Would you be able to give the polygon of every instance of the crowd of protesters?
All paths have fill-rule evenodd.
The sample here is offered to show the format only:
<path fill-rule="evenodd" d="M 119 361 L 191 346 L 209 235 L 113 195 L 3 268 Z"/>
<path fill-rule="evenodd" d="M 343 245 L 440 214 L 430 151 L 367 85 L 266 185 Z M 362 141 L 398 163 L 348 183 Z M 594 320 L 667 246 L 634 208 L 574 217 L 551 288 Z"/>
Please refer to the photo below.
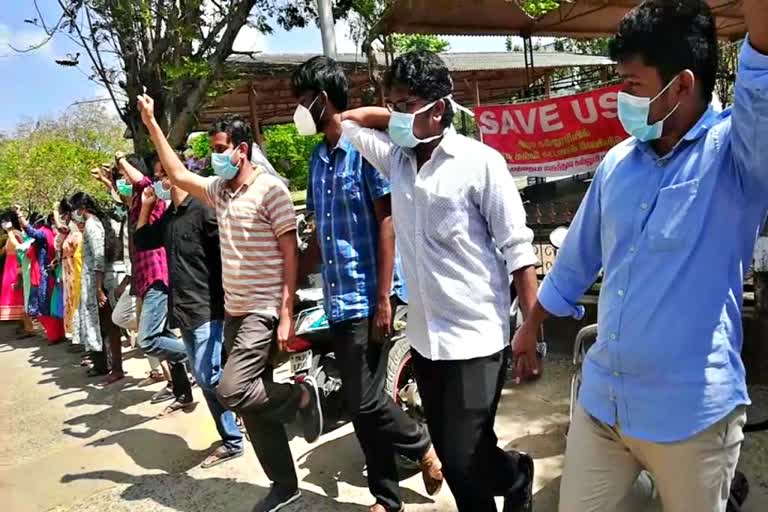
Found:
<path fill-rule="evenodd" d="M 510 355 L 520 378 L 541 375 L 535 344 L 543 321 L 550 315 L 581 317 L 580 297 L 602 270 L 599 338 L 584 364 L 583 387 L 569 435 L 561 493 L 561 512 L 618 510 L 641 470 L 653 474 L 665 512 L 724 511 L 741 446 L 747 398 L 744 367 L 740 359 L 742 277 L 768 206 L 765 138 L 768 134 L 768 7 L 765 0 L 745 0 L 750 37 L 743 45 L 733 107 L 722 112 L 709 106 L 718 69 L 714 16 L 703 0 L 647 0 L 627 14 L 609 48 L 625 85 L 618 97 L 618 116 L 631 137 L 610 151 L 598 169 L 553 268 L 539 290 L 531 232 L 517 188 L 500 153 L 453 130 L 453 117 L 462 107 L 452 99 L 453 81 L 441 57 L 423 50 L 396 57 L 387 76 L 388 105 L 349 110 L 349 86 L 342 66 L 328 57 L 312 58 L 297 69 L 291 83 L 297 104 L 294 122 L 300 135 L 324 135 L 311 157 L 306 209 L 315 216 L 316 235 L 299 255 L 294 204 L 284 182 L 270 169 L 244 120 L 223 118 L 210 129 L 212 178 L 190 170 L 155 121 L 153 98 L 141 94 L 136 104 L 158 154 L 149 162 L 117 153 L 113 162 L 91 172 L 108 189 L 113 204 L 104 205 L 82 191 L 64 199 L 51 212 L 29 213 L 16 205 L 1 216 L 5 237 L 0 320 L 19 321 L 18 335 L 32 336 L 38 323 L 50 344 L 67 340 L 89 374 L 109 385 L 123 380 L 122 347 L 134 343 L 150 361 L 149 382 L 169 381 L 153 401 L 171 400 L 161 415 L 193 407 L 193 383 L 199 385 L 223 443 L 202 463 L 206 468 L 241 456 L 245 445 L 238 417 L 273 488 L 254 508 L 255 512 L 277 511 L 301 497 L 285 425 L 298 420 L 309 443 L 322 435 L 322 396 L 312 377 L 296 383 L 274 382 L 270 357 L 294 338 L 294 298 L 298 281 L 319 264 L 327 313 L 344 388 L 344 398 L 366 461 L 372 512 L 404 511 L 395 459 L 399 453 L 419 462 L 427 494 L 436 495 L 445 479 L 461 512 L 496 511 L 495 496 L 503 496 L 505 512 L 531 512 L 534 463 L 528 454 L 498 448 L 494 422 Z M 381 361 L 391 346 L 392 311 L 401 301 L 408 301 L 408 334 L 428 430 L 404 413 L 384 392 Z M 525 321 L 510 343 L 510 285 L 515 289 Z"/>

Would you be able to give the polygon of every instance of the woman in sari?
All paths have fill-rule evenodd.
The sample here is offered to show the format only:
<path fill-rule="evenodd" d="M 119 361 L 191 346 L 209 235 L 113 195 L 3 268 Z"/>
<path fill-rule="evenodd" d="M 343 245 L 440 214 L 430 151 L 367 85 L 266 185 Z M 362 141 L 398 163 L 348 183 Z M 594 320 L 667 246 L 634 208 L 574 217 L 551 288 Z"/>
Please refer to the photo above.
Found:
<path fill-rule="evenodd" d="M 22 241 L 22 235 L 17 217 L 11 213 L 3 216 L 0 220 L 0 225 L 7 236 L 7 240 L 0 250 L 5 255 L 5 259 L 0 288 L 0 321 L 20 321 L 22 325 L 16 332 L 24 337 L 33 336 L 34 330 L 31 320 L 27 317 L 24 307 L 25 302 L 20 267 L 16 251 Z"/>
<path fill-rule="evenodd" d="M 115 259 L 115 237 L 110 221 L 100 210 L 91 196 L 84 193 L 76 193 L 70 200 L 73 220 L 78 224 L 83 234 L 82 255 L 81 290 L 76 324 L 74 328 L 78 331 L 80 340 L 91 354 L 94 367 L 87 373 L 91 376 L 108 375 L 103 384 L 110 384 L 124 378 L 122 366 L 122 349 L 120 339 L 120 331 L 112 321 L 112 306 L 108 298 L 116 288 L 115 278 L 112 266 Z"/>
<path fill-rule="evenodd" d="M 80 299 L 82 260 L 82 234 L 71 221 L 71 207 L 67 198 L 60 202 L 55 220 L 61 237 L 61 248 L 60 252 L 63 269 L 64 293 L 64 329 L 72 341 L 71 352 L 83 352 L 83 346 L 79 338 L 79 332 L 74 328 L 76 315 Z"/>
<path fill-rule="evenodd" d="M 33 224 L 29 222 L 18 207 L 13 207 L 19 219 L 19 223 L 25 233 L 33 242 L 27 253 L 31 263 L 30 267 L 32 290 L 28 300 L 28 312 L 31 316 L 36 317 L 44 329 L 49 343 L 54 344 L 64 340 L 64 328 L 62 319 L 55 316 L 55 312 L 51 309 L 54 292 L 56 285 L 55 268 L 50 264 L 54 263 L 55 251 L 55 234 L 52 227 L 54 216 L 38 217 Z"/>

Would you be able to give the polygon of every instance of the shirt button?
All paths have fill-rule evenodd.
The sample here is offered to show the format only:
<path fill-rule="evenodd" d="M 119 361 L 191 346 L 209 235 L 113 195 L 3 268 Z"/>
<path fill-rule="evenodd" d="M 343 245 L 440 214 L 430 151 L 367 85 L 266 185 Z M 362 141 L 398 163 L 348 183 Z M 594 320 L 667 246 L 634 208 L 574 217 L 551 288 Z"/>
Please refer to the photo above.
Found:
<path fill-rule="evenodd" d="M 613 372 L 613 376 L 616 377 L 620 377 L 620 373 L 618 372 Z"/>
<path fill-rule="evenodd" d="M 331 215 L 332 214 L 328 213 L 327 212 L 326 217 L 330 217 Z"/>
<path fill-rule="evenodd" d="M 329 264 L 333 264 L 333 260 L 329 260 L 328 262 Z"/>
<path fill-rule="evenodd" d="M 334 288 L 335 288 L 335 283 L 331 283 L 331 287 Z"/>
<path fill-rule="evenodd" d="M 330 241 L 331 239 L 331 238 L 329 235 L 326 239 L 328 240 L 326 241 Z"/>
<path fill-rule="evenodd" d="M 625 295 L 625 291 L 623 290 L 619 290 L 618 292 L 618 296 L 623 297 Z"/>
<path fill-rule="evenodd" d="M 610 339 L 614 341 L 617 339 L 617 334 L 615 333 L 611 333 L 610 335 Z"/>
<path fill-rule="evenodd" d="M 648 208 L 648 203 L 644 202 L 642 204 L 641 202 L 640 208 L 643 210 L 647 210 Z"/>
<path fill-rule="evenodd" d="M 635 246 L 631 246 L 629 249 L 629 252 L 633 254 L 637 251 L 636 250 Z"/>
<path fill-rule="evenodd" d="M 327 193 L 330 195 L 332 193 L 331 189 L 328 189 Z"/>

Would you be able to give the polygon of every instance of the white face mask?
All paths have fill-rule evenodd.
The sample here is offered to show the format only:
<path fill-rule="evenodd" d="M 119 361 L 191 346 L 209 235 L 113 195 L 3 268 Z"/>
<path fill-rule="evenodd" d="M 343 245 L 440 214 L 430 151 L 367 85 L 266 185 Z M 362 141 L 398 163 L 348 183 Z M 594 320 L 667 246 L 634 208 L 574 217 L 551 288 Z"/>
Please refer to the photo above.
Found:
<path fill-rule="evenodd" d="M 7 231 L 11 230 L 12 227 L 12 223 L 8 222 L 3 222 L 1 226 L 3 230 Z"/>
<path fill-rule="evenodd" d="M 299 134 L 303 136 L 311 136 L 317 134 L 317 125 L 312 115 L 311 110 L 315 103 L 321 95 L 319 93 L 308 108 L 301 104 L 297 105 L 294 115 L 294 123 Z M 324 107 L 319 117 L 322 118 L 326 109 Z"/>

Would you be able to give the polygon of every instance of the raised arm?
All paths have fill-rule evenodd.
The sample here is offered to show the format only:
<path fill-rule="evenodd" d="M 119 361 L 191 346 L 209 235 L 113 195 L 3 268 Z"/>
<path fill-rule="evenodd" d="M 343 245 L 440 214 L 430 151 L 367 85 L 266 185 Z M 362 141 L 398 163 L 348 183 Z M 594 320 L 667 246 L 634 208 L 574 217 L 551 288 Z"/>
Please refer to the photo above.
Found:
<path fill-rule="evenodd" d="M 154 100 L 147 95 L 140 95 L 137 100 L 143 123 L 147 128 L 151 139 L 156 149 L 161 163 L 172 183 L 201 201 L 208 205 L 208 180 L 188 170 L 178 157 L 168 142 L 154 116 Z"/>
<path fill-rule="evenodd" d="M 734 163 L 741 179 L 743 189 L 747 194 L 764 201 L 768 192 L 768 146 L 765 142 L 768 138 L 768 0 L 745 0 L 743 7 L 749 35 L 742 48 L 736 80 L 734 105 L 732 112 L 732 142 Z"/>
<path fill-rule="evenodd" d="M 388 126 L 390 113 L 386 108 L 376 107 L 364 107 L 347 111 L 342 114 L 342 127 L 343 135 L 350 140 L 355 148 L 378 170 L 388 178 L 390 174 L 390 156 L 393 148 L 393 144 L 385 130 Z"/>
<path fill-rule="evenodd" d="M 127 180 L 134 185 L 142 181 L 144 177 L 144 174 L 130 163 L 122 151 L 115 152 L 115 163 L 120 171 L 124 174 Z M 107 180 L 106 184 L 110 191 L 114 188 L 110 180 Z"/>
<path fill-rule="evenodd" d="M 134 243 L 136 248 L 142 251 L 156 249 L 164 246 L 164 223 L 168 210 L 158 222 L 150 223 L 150 219 L 156 203 L 157 198 L 152 187 L 147 187 L 142 194 L 142 199 L 141 208 L 134 236 Z"/>

